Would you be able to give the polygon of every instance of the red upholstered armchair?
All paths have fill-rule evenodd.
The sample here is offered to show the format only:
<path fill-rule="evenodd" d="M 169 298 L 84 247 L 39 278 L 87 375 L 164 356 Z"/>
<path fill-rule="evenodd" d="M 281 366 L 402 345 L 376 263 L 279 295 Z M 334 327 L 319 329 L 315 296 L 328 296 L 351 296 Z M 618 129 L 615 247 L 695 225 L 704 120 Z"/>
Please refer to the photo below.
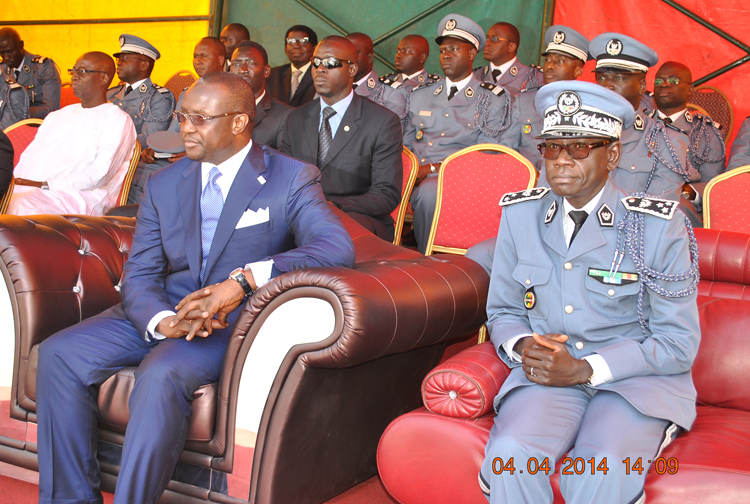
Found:
<path fill-rule="evenodd" d="M 750 342 L 745 329 L 750 322 L 750 304 L 745 293 L 750 282 L 750 235 L 712 230 L 697 229 L 700 257 L 699 311 L 703 338 L 692 373 L 698 394 L 697 419 L 690 432 L 682 432 L 662 454 L 665 461 L 673 457 L 679 464 L 676 474 L 670 474 L 665 463 L 652 466 L 646 481 L 647 501 L 652 504 L 738 504 L 750 502 L 750 386 Z M 421 390 L 424 406 L 393 421 L 381 439 L 378 451 L 378 465 L 382 481 L 390 493 L 402 504 L 483 504 L 487 502 L 479 487 L 477 477 L 494 417 L 492 402 L 509 371 L 497 355 L 490 341 L 463 351 L 432 370 L 423 381 Z M 563 503 L 556 474 L 552 479 L 556 504 Z"/>
<path fill-rule="evenodd" d="M 229 343 L 219 381 L 202 387 L 195 393 L 188 442 L 180 460 L 214 474 L 227 474 L 228 492 L 172 480 L 161 502 L 193 502 L 294 504 L 321 503 L 376 474 L 376 447 L 381 434 L 392 419 L 419 406 L 419 382 L 439 360 L 447 341 L 475 332 L 484 318 L 488 281 L 480 266 L 463 257 L 426 257 L 378 239 L 340 211 L 341 219 L 355 242 L 356 268 L 315 268 L 291 272 L 277 277 L 256 292 L 240 314 Z M 0 269 L 8 287 L 16 331 L 0 335 L 0 358 L 12 363 L 12 377 L 0 372 L 0 461 L 30 479 L 37 469 L 35 395 L 37 345 L 51 334 L 99 312 L 119 301 L 119 284 L 132 239 L 134 219 L 69 216 L 0 217 Z M 99 392 L 99 441 L 121 445 L 128 418 L 128 399 L 133 383 L 133 368 L 125 368 L 102 385 Z M 110 461 L 101 461 L 103 489 L 112 491 L 119 468 Z"/>

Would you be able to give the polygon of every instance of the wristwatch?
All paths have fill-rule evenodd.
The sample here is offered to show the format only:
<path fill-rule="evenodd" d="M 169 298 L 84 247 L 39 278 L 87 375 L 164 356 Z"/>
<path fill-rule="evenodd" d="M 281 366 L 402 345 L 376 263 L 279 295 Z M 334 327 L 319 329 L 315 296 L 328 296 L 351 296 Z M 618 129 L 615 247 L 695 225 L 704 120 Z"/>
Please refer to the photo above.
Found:
<path fill-rule="evenodd" d="M 44 190 L 49 190 L 49 186 L 47 182 L 48 181 L 42 181 L 41 184 L 41 189 Z"/>
<path fill-rule="evenodd" d="M 234 270 L 229 274 L 229 278 L 238 282 L 242 288 L 244 292 L 246 297 L 250 296 L 255 292 L 252 288 L 244 274 L 244 269 L 241 267 Z"/>

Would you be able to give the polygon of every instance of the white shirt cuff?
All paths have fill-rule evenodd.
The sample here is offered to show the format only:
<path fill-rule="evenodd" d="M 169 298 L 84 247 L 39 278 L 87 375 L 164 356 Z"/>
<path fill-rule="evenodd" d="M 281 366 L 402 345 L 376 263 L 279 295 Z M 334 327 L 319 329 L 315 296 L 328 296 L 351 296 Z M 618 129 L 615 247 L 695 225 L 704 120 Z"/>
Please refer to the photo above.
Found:
<path fill-rule="evenodd" d="M 172 311 L 166 310 L 158 313 L 151 319 L 147 326 L 147 333 L 145 336 L 146 341 L 150 341 L 150 337 L 157 340 L 167 339 L 165 338 L 167 337 L 156 331 L 156 328 L 161 321 L 165 318 L 170 316 L 177 315 Z"/>
<path fill-rule="evenodd" d="M 511 360 L 517 362 L 521 362 L 522 356 L 518 353 L 512 350 L 516 343 L 521 339 L 525 337 L 531 337 L 533 334 L 521 334 L 523 335 L 516 336 L 505 341 L 501 346 Z"/>
<path fill-rule="evenodd" d="M 245 270 L 250 270 L 256 283 L 257 288 L 259 288 L 270 280 L 274 263 L 272 259 L 265 261 L 260 261 L 246 264 L 244 267 Z"/>
<path fill-rule="evenodd" d="M 593 371 L 593 375 L 588 385 L 595 386 L 609 382 L 613 380 L 613 377 L 611 371 L 604 358 L 604 357 L 598 354 L 594 354 L 583 357 L 591 366 Z"/>

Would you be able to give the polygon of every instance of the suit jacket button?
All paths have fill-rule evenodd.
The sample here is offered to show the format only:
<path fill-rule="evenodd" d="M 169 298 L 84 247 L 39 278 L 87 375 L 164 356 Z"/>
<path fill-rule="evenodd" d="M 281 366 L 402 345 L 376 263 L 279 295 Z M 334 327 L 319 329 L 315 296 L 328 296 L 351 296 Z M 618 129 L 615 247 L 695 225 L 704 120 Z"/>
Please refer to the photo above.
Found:
<path fill-rule="evenodd" d="M 573 305 L 566 305 L 564 309 L 567 314 L 569 314 L 573 313 L 574 309 L 572 306 Z"/>

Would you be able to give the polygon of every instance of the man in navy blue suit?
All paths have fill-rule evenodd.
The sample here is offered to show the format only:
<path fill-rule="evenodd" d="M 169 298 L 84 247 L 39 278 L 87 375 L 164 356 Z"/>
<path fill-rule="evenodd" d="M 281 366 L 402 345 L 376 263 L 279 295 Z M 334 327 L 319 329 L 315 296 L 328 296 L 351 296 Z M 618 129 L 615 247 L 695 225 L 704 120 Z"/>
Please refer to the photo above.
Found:
<path fill-rule="evenodd" d="M 239 76 L 223 72 L 204 76 L 191 87 L 177 115 L 187 157 L 151 175 L 142 198 L 129 260 L 125 265 L 121 304 L 48 338 L 40 347 L 37 402 L 40 503 L 102 503 L 97 455 L 97 387 L 124 366 L 138 366 L 129 403 L 130 414 L 115 498 L 116 503 L 156 503 L 166 487 L 186 441 L 193 394 L 197 387 L 217 380 L 230 333 L 243 298 L 271 278 L 285 271 L 316 266 L 353 266 L 354 254 L 351 239 L 324 199 L 318 168 L 251 142 L 255 105 L 251 87 Z M 193 305 L 211 309 L 208 319 L 191 318 Z M 178 303 L 183 310 L 177 319 L 174 309 Z"/>

